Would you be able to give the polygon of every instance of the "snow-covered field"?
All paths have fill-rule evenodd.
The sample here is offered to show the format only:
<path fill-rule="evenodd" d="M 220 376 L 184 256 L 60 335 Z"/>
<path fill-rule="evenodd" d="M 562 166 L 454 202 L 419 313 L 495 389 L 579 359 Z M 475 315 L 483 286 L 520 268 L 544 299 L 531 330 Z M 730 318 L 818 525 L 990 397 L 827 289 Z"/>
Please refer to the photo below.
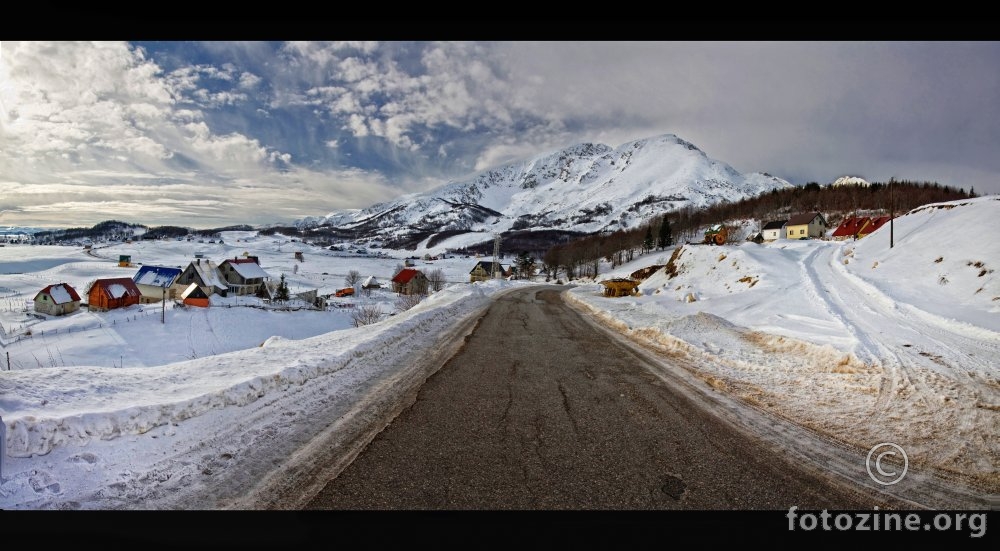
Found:
<path fill-rule="evenodd" d="M 0 412 L 7 430 L 7 456 L 0 483 L 0 509 L 217 508 L 247 506 L 245 491 L 298 466 L 308 443 L 375 430 L 411 387 L 400 380 L 418 380 L 417 359 L 443 353 L 460 343 L 465 323 L 516 282 L 464 283 L 476 259 L 457 258 L 417 264 L 418 268 L 441 268 L 452 283 L 417 306 L 374 325 L 354 328 L 347 310 L 279 312 L 248 308 L 168 308 L 162 324 L 157 304 L 101 314 L 84 312 L 31 324 L 32 338 L 12 342 L 25 321 L 22 303 L 45 285 L 65 281 L 83 291 L 91 279 L 135 272 L 114 266 L 119 254 L 132 254 L 132 261 L 179 267 L 199 252 L 217 261 L 247 252 L 260 257 L 262 267 L 275 278 L 284 272 L 293 291 L 319 287 L 324 294 L 342 286 L 348 269 L 387 281 L 401 258 L 346 257 L 281 238 L 227 235 L 224 245 L 181 242 L 139 242 L 95 250 L 104 260 L 70 247 L 0 247 L 0 261 L 27 273 L 0 275 L 0 307 L 14 370 L 0 372 Z M 631 337 L 679 358 L 708 386 L 740 398 L 745 405 L 783 417 L 865 452 L 876 443 L 893 442 L 903 447 L 916 468 L 935 469 L 990 494 L 1000 493 L 1000 371 L 995 360 L 1000 352 L 1000 243 L 961 235 L 964 228 L 978 228 L 977 235 L 993 235 L 1000 216 L 1000 198 L 993 196 L 924 208 L 894 221 L 894 247 L 889 248 L 888 225 L 857 242 L 781 241 L 760 245 L 684 246 L 674 259 L 675 277 L 661 270 L 642 282 L 639 297 L 605 298 L 597 282 L 581 282 L 567 294 L 571 302 Z M 600 277 L 624 276 L 652 264 L 666 264 L 673 250 L 651 253 Z M 392 310 L 394 294 L 338 300 L 369 301 Z M 295 250 L 303 250 L 305 262 L 294 260 Z M 104 327 L 86 329 L 97 319 Z"/>
<path fill-rule="evenodd" d="M 914 466 L 933 468 L 982 489 L 983 495 L 1000 493 L 1000 267 L 1000 244 L 996 239 L 969 237 L 970 227 L 978 237 L 996 235 L 1000 217 L 1000 197 L 992 196 L 924 207 L 894 221 L 892 248 L 888 225 L 859 241 L 779 241 L 757 245 L 685 245 L 674 258 L 675 276 L 662 269 L 641 283 L 639 297 L 604 298 L 597 282 L 579 286 L 568 293 L 573 301 L 633 338 L 690 359 L 702 379 L 760 409 L 779 415 L 866 452 L 877 443 L 892 442 L 901 446 Z M 649 264 L 667 264 L 672 251 L 665 251 L 650 263 L 650 255 L 601 277 L 625 276 Z"/>

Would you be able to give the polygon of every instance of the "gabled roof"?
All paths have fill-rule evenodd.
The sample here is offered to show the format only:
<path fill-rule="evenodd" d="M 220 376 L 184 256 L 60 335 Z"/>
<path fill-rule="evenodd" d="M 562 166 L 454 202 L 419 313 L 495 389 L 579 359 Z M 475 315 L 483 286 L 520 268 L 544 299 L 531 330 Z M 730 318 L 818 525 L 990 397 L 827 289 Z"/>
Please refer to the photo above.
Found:
<path fill-rule="evenodd" d="M 376 287 L 381 285 L 374 276 L 371 275 L 363 282 L 362 287 Z"/>
<path fill-rule="evenodd" d="M 804 213 L 793 216 L 788 220 L 787 225 L 789 226 L 800 225 L 804 225 L 808 224 L 813 221 L 817 217 L 819 217 L 825 221 L 821 214 L 817 212 L 807 212 L 809 213 Z"/>
<path fill-rule="evenodd" d="M 181 295 L 181 299 L 194 298 L 208 298 L 208 297 L 197 283 L 191 283 L 185 290 Z"/>
<path fill-rule="evenodd" d="M 118 299 L 127 296 L 133 296 L 137 297 L 141 296 L 141 292 L 131 278 L 111 278 L 107 279 L 99 279 L 94 282 L 94 287 L 97 287 L 107 296 L 114 299 Z"/>
<path fill-rule="evenodd" d="M 71 286 L 64 283 L 48 285 L 35 295 L 35 299 L 44 294 L 50 296 L 55 304 L 63 304 L 81 300 L 76 290 Z"/>
<path fill-rule="evenodd" d="M 470 272 L 470 274 L 475 271 L 477 267 L 482 266 L 483 270 L 487 273 L 492 273 L 494 265 L 493 261 L 479 261 Z M 499 273 L 505 273 L 506 269 L 501 263 L 497 263 L 497 269 Z"/>
<path fill-rule="evenodd" d="M 859 234 L 871 220 L 869 217 L 849 217 L 844 219 L 840 225 L 835 230 L 831 235 L 835 237 L 850 237 Z"/>
<path fill-rule="evenodd" d="M 865 228 L 865 232 L 866 234 L 874 232 L 892 219 L 891 215 L 881 216 L 882 217 L 873 218 L 869 227 Z"/>
<path fill-rule="evenodd" d="M 248 259 L 230 259 L 223 262 L 223 265 L 229 264 L 243 279 L 264 278 L 271 277 L 255 262 Z"/>
<path fill-rule="evenodd" d="M 419 270 L 411 269 L 407 268 L 402 270 L 393 277 L 391 281 L 395 283 L 405 284 L 409 282 L 414 277 L 418 275 L 424 275 Z"/>
<path fill-rule="evenodd" d="M 133 281 L 137 284 L 161 287 L 170 287 L 180 275 L 182 270 L 177 268 L 143 265 L 133 277 Z"/>
<path fill-rule="evenodd" d="M 222 289 L 227 289 L 229 285 L 220 278 L 217 265 L 212 260 L 197 259 L 201 261 L 192 261 L 190 265 L 197 274 L 205 286 L 210 286 Z"/>
<path fill-rule="evenodd" d="M 786 221 L 771 221 L 765 224 L 762 228 L 762 230 L 772 230 L 779 229 L 779 230 L 785 226 Z"/>

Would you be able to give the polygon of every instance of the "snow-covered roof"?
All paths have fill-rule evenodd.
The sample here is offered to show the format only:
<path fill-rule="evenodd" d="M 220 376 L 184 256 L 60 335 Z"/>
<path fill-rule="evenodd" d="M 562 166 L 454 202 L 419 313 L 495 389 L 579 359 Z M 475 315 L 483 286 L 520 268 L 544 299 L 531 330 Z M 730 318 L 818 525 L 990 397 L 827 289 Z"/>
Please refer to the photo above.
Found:
<path fill-rule="evenodd" d="M 253 262 L 232 262 L 228 260 L 222 264 L 227 264 L 233 268 L 243 279 L 264 278 L 268 278 L 269 276 L 259 265 Z"/>
<path fill-rule="evenodd" d="M 380 284 L 377 280 L 373 275 L 370 275 L 363 283 L 363 287 L 365 287 L 380 286 Z"/>
<path fill-rule="evenodd" d="M 228 285 L 222 279 L 219 274 L 217 265 L 213 261 L 209 260 L 199 259 L 201 261 L 193 261 L 191 265 L 202 281 L 207 286 L 217 287 L 223 289 L 227 289 Z"/>
<path fill-rule="evenodd" d="M 55 304 L 63 304 L 81 300 L 77 292 L 72 287 L 64 283 L 51 285 L 39 291 L 39 294 L 46 294 L 50 296 Z"/>
<path fill-rule="evenodd" d="M 141 293 L 131 278 L 111 278 L 107 279 L 100 279 L 95 281 L 94 285 L 104 290 L 105 294 L 112 298 L 117 299 L 121 298 L 127 295 L 136 296 L 140 296 Z"/>
<path fill-rule="evenodd" d="M 107 289 L 108 294 L 113 298 L 120 298 L 126 295 L 128 291 L 123 285 L 116 283 L 108 286 Z"/>
<path fill-rule="evenodd" d="M 195 283 L 191 283 L 184 291 L 181 295 L 181 299 L 194 298 L 204 298 L 208 296 L 204 292 L 199 285 Z"/>
<path fill-rule="evenodd" d="M 170 287 L 181 273 L 180 268 L 173 268 L 157 266 L 147 266 L 143 265 L 133 278 L 136 284 L 146 285 L 160 287 Z"/>

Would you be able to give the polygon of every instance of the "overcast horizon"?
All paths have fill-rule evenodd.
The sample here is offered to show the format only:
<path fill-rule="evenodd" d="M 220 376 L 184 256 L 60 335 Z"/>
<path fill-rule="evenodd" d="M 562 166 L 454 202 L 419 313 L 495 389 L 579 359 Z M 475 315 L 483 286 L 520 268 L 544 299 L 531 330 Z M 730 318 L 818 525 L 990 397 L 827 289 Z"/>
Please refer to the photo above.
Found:
<path fill-rule="evenodd" d="M 344 43 L 210 42 L 92 43 L 0 42 L 0 226 L 83 227 L 108 219 L 199 228 L 284 223 L 348 208 L 364 208 L 405 194 L 426 191 L 487 169 L 586 141 L 616 145 L 661 134 L 675 134 L 741 172 L 766 172 L 799 185 L 853 175 L 872 181 L 895 179 L 932 181 L 984 195 L 1000 193 L 1000 73 L 1000 42 L 354 42 Z"/>

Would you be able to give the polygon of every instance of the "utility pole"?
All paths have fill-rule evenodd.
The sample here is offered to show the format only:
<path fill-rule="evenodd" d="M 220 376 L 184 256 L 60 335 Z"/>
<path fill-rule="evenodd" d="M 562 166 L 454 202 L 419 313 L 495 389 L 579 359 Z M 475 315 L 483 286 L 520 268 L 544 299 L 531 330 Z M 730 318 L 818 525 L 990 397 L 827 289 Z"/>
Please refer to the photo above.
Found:
<path fill-rule="evenodd" d="M 894 218 L 894 211 L 893 188 L 893 184 L 894 178 L 891 178 L 889 183 L 890 201 L 890 248 L 893 248 L 894 244 L 893 222 Z"/>
<path fill-rule="evenodd" d="M 498 260 L 500 248 L 501 238 L 501 233 L 494 233 L 494 247 L 492 268 L 491 279 L 496 279 L 499 268 Z"/>
<path fill-rule="evenodd" d="M 162 287 L 163 294 L 163 298 L 161 306 L 161 324 L 165 324 L 165 311 L 166 291 L 166 287 Z"/>

